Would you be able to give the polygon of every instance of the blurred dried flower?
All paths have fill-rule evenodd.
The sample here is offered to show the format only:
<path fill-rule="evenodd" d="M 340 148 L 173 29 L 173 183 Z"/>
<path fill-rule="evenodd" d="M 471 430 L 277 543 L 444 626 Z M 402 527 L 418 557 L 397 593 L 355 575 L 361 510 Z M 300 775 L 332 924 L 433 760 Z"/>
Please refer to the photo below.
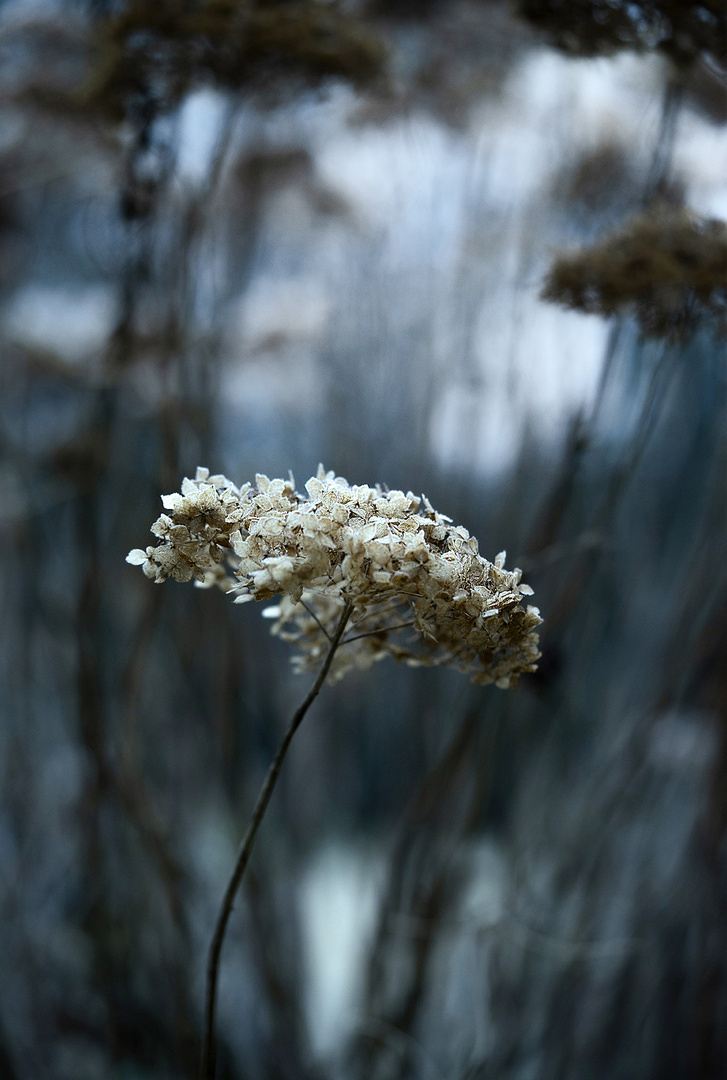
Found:
<path fill-rule="evenodd" d="M 235 595 L 237 603 L 282 596 L 282 602 L 263 613 L 274 620 L 273 632 L 299 647 L 294 662 L 299 670 L 319 666 L 347 601 L 353 608 L 348 635 L 342 642 L 330 671 L 334 680 L 353 667 L 365 668 L 387 655 L 411 665 L 446 664 L 470 675 L 474 683 L 513 687 L 520 673 L 534 671 L 539 654 L 536 629 L 541 621 L 537 608 L 522 606 L 523 597 L 533 591 L 521 582 L 521 571 L 505 571 L 503 552 L 491 563 L 478 554 L 477 541 L 465 530 L 434 510 L 426 498 L 365 485 L 353 486 L 322 468 L 305 484 L 307 496 L 295 492 L 293 480 L 258 478 L 239 489 L 226 479 L 199 468 L 195 480 L 184 480 L 182 493 L 163 497 L 164 513 L 151 529 L 163 542 L 156 547 L 132 551 L 126 559 L 155 581 L 197 579 L 201 585 L 218 584 Z M 220 564 L 232 551 L 237 558 L 236 583 L 226 576 Z"/>
<path fill-rule="evenodd" d="M 700 218 L 684 209 L 662 206 L 633 218 L 617 232 L 583 251 L 558 257 L 549 271 L 542 293 L 543 298 L 586 312 L 608 316 L 629 310 L 636 316 L 645 335 L 679 339 L 701 319 L 715 320 L 720 333 L 727 331 L 727 224 L 719 220 Z"/>
<path fill-rule="evenodd" d="M 188 5 L 175 0 L 158 0 L 153 5 L 140 0 L 129 0 L 116 15 L 100 26 L 96 61 L 84 97 L 120 120 L 141 101 L 161 111 L 174 105 L 191 87 L 212 81 L 223 88 L 234 89 L 257 87 L 268 91 L 283 81 L 300 80 L 315 86 L 330 76 L 345 79 L 360 89 L 384 75 L 387 54 L 380 40 L 352 15 L 341 10 L 338 4 L 311 0 L 199 0 Z"/>
<path fill-rule="evenodd" d="M 724 67 L 727 63 L 727 8 L 722 0 L 700 0 L 696 2 L 681 0 L 565 0 L 518 0 L 517 11 L 524 19 L 546 34 L 554 46 L 573 56 L 608 55 L 623 49 L 642 51 L 656 49 L 664 53 L 680 67 L 689 66 L 702 56 L 709 56 Z"/>

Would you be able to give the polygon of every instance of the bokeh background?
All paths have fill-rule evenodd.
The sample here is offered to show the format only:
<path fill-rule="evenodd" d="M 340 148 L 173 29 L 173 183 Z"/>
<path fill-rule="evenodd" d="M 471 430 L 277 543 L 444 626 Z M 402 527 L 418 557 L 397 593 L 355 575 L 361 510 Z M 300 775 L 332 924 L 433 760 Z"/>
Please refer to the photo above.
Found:
<path fill-rule="evenodd" d="M 225 941 L 220 991 L 218 1076 L 231 1080 L 713 1080 L 727 1076 L 727 649 L 725 347 L 709 319 L 694 319 L 678 340 L 648 339 L 628 310 L 607 321 L 541 300 L 542 283 L 555 254 L 588 245 L 654 203 L 727 218 L 727 112 L 722 5 L 600 2 L 506 4 L 500 0 L 184 3 L 3 2 L 0 6 L 0 505 L 3 628 L 0 675 L 0 1076 L 9 1080 L 179 1080 L 196 1075 L 206 951 L 225 882 L 260 782 L 288 719 L 308 688 L 255 609 L 188 585 L 153 586 L 123 557 L 145 543 L 161 502 L 200 463 L 237 481 L 293 472 L 300 488 L 321 461 L 352 481 L 420 491 L 479 538 L 482 554 L 522 567 L 543 615 L 541 669 L 512 692 L 473 687 L 459 674 L 381 666 L 326 689 L 295 739 Z"/>

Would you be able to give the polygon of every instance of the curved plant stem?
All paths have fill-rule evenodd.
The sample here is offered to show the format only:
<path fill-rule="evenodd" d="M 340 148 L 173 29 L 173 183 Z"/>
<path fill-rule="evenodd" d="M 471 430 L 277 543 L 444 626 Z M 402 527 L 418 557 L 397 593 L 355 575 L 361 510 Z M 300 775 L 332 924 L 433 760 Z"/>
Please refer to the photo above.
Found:
<path fill-rule="evenodd" d="M 241 845 L 234 869 L 228 883 L 218 917 L 208 956 L 205 1008 L 205 1034 L 200 1076 L 202 1080 L 214 1080 L 216 1059 L 215 1019 L 218 977 L 221 951 L 228 921 L 232 912 L 235 897 L 249 861 L 256 834 L 266 810 L 289 746 L 296 731 L 319 692 L 327 675 L 350 616 L 352 607 L 347 601 L 335 632 L 332 637 L 326 657 L 318 675 L 307 696 L 292 718 L 278 751 L 270 766 L 256 803 L 251 820 Z"/>

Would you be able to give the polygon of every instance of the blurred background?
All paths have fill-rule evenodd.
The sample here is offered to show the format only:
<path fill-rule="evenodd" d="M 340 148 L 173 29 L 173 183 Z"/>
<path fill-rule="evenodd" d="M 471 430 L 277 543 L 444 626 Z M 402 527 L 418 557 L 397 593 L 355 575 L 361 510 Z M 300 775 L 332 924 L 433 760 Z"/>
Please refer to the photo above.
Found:
<path fill-rule="evenodd" d="M 218 1075 L 226 1080 L 709 1080 L 727 1076 L 727 647 L 725 349 L 716 318 L 692 313 L 677 334 L 650 336 L 632 303 L 607 319 L 540 299 L 542 284 L 556 256 L 597 243 L 649 207 L 727 218 L 726 21 L 722 4 L 455 0 L 273 0 L 5 1 L 0 4 L 0 503 L 2 609 L 0 767 L 0 1076 L 9 1080 L 179 1080 L 196 1076 L 206 954 L 217 910 L 256 793 L 289 717 L 309 688 L 256 609 L 174 581 L 156 588 L 123 558 L 146 543 L 161 500 L 200 464 L 242 483 L 259 472 L 306 481 L 320 461 L 351 481 L 414 490 L 476 535 L 486 558 L 507 547 L 509 567 L 521 565 L 543 615 L 541 668 L 512 692 L 473 687 L 453 672 L 404 669 L 388 662 L 325 690 L 294 741 L 229 928 L 220 981 Z"/>

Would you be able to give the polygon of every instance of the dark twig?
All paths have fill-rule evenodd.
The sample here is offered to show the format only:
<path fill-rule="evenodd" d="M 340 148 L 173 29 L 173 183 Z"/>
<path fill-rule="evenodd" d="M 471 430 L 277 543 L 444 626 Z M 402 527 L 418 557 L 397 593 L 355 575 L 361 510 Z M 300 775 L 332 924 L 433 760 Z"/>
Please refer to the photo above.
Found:
<path fill-rule="evenodd" d="M 266 810 L 288 749 L 294 735 L 309 708 L 317 696 L 329 671 L 334 656 L 349 619 L 352 608 L 350 601 L 346 603 L 323 664 L 309 693 L 294 715 L 273 761 L 270 766 L 257 800 L 249 826 L 242 842 L 233 872 L 228 883 L 218 917 L 208 956 L 205 1014 L 205 1034 L 200 1076 L 202 1080 L 214 1080 L 216 1056 L 215 1017 L 218 975 L 221 950 L 228 921 L 232 912 L 235 897 L 248 864 L 256 834 Z"/>

